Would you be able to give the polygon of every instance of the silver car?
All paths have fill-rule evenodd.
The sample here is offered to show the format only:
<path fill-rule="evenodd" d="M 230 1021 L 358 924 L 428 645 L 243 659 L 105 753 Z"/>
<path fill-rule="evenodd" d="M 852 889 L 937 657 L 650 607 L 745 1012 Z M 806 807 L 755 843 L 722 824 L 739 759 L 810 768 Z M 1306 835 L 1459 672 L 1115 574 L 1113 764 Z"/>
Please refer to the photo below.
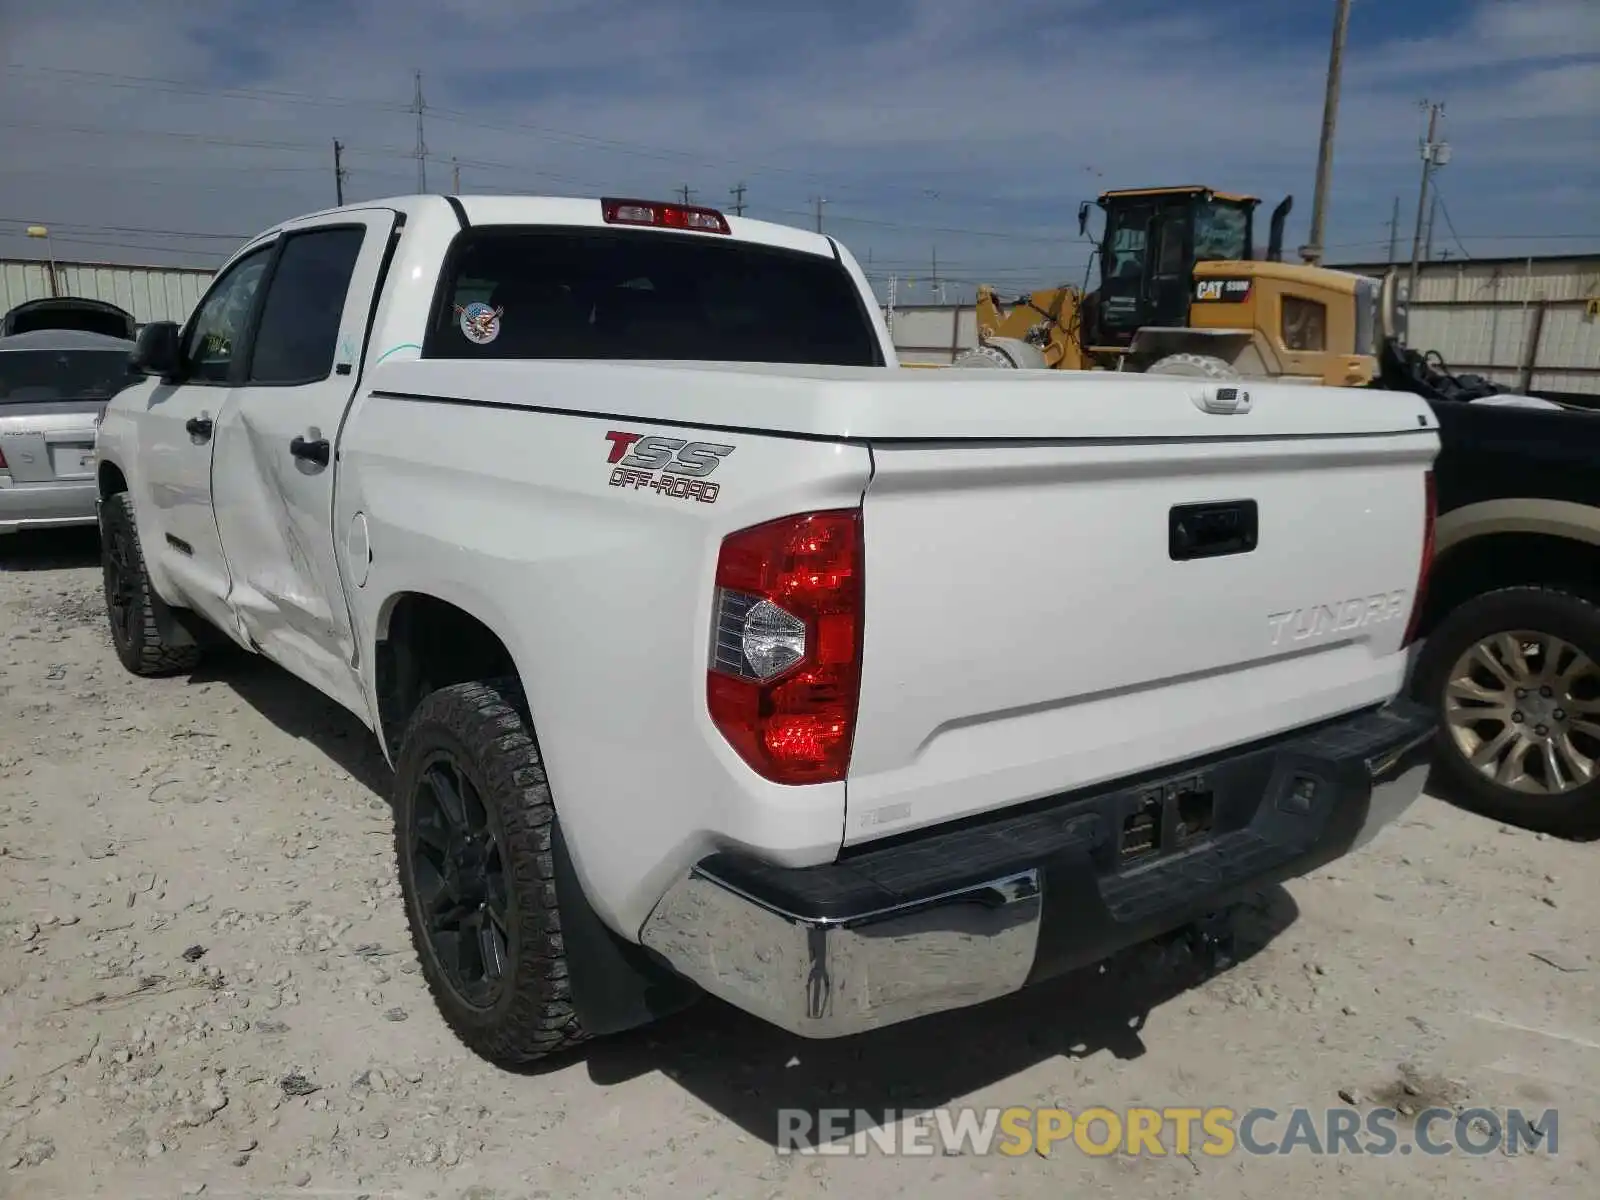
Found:
<path fill-rule="evenodd" d="M 128 364 L 133 341 L 72 329 L 44 329 L 0 338 L 0 535 L 26 529 L 92 525 L 96 523 L 95 426 L 108 399 L 135 379 Z"/>

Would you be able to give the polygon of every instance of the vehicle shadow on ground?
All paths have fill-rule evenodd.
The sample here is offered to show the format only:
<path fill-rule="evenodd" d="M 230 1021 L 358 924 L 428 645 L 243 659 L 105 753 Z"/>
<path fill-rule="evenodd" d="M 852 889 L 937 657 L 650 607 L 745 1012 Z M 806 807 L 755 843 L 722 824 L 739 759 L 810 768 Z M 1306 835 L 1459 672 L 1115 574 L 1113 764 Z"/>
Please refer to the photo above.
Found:
<path fill-rule="evenodd" d="M 1436 762 L 1431 768 L 1423 790 L 1429 795 L 1454 807 L 1499 825 L 1509 825 L 1524 829 L 1533 828 L 1525 823 L 1486 813 L 1473 800 L 1450 785 Z M 1578 844 L 1584 844 L 1600 841 L 1600 822 L 1595 828 L 1580 832 L 1559 834 L 1562 840 Z"/>
<path fill-rule="evenodd" d="M 586 1046 L 581 1053 L 593 1082 L 606 1086 L 657 1070 L 754 1137 L 779 1145 L 779 1109 L 864 1111 L 846 1124 L 871 1129 L 888 1110 L 928 1111 L 1015 1076 L 1053 1057 L 1084 1059 L 1105 1051 L 1120 1060 L 1137 1059 L 1147 1052 L 1141 1033 L 1153 1011 L 1205 981 L 1209 972 L 1190 955 L 1141 950 L 1115 961 L 973 1008 L 942 1014 L 844 1039 L 820 1041 L 796 1038 L 711 998 L 655 1026 Z M 1300 913 L 1288 891 L 1273 885 L 1238 911 L 1235 956 L 1239 963 L 1253 956 L 1292 925 Z M 1064 1094 L 1037 1102 L 1075 1106 L 1083 1097 Z M 1032 1097 L 1018 1095 L 1017 1103 L 1033 1103 Z"/>
<path fill-rule="evenodd" d="M 375 735 L 345 708 L 268 660 L 245 652 L 227 642 L 208 648 L 205 657 L 190 678 L 192 682 L 213 682 L 225 685 L 282 732 L 311 744 L 382 800 L 388 800 L 392 775 Z"/>
<path fill-rule="evenodd" d="M 100 543 L 97 529 L 93 527 L 72 527 L 58 530 L 29 530 L 0 537 L 0 572 L 56 570 L 97 566 L 100 561 Z"/>

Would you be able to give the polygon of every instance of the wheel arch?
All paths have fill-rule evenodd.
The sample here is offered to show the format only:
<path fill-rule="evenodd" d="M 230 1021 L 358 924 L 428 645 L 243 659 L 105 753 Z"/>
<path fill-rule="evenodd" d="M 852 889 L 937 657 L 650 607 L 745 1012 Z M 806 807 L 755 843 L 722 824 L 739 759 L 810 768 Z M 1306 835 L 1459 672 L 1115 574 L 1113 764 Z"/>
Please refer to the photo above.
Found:
<path fill-rule="evenodd" d="M 391 765 L 398 765 L 400 743 L 409 718 L 429 691 L 456 684 L 504 678 L 517 682 L 535 746 L 540 745 L 527 674 L 518 667 L 517 654 L 489 607 L 462 597 L 446 598 L 427 590 L 398 590 L 387 596 L 376 613 L 373 664 L 380 738 Z M 606 1035 L 648 1023 L 681 1008 L 698 996 L 698 989 L 659 966 L 648 953 L 608 926 L 590 902 L 583 875 L 559 823 L 561 802 L 552 783 L 549 799 L 558 816 L 551 844 L 555 887 L 561 912 L 572 1002 L 581 1027 L 592 1035 Z M 546 783 L 550 783 L 547 759 L 544 763 Z"/>
<path fill-rule="evenodd" d="M 526 682 L 509 642 L 498 631 L 496 618 L 463 596 L 444 597 L 425 589 L 402 589 L 388 595 L 377 610 L 373 638 L 373 673 L 379 735 L 386 755 L 394 762 L 407 721 L 428 691 L 458 683 L 508 676 L 516 678 L 527 696 Z"/>
<path fill-rule="evenodd" d="M 1456 509 L 1444 514 L 1436 524 L 1434 560 L 1429 574 L 1421 632 L 1425 637 L 1453 608 L 1477 595 L 1518 585 L 1558 587 L 1600 602 L 1600 509 L 1562 502 L 1516 499 L 1491 501 Z"/>
<path fill-rule="evenodd" d="M 126 474 L 117 462 L 109 459 L 103 459 L 98 462 L 96 471 L 97 487 L 99 499 L 103 500 L 112 495 L 129 490 L 129 483 Z"/>

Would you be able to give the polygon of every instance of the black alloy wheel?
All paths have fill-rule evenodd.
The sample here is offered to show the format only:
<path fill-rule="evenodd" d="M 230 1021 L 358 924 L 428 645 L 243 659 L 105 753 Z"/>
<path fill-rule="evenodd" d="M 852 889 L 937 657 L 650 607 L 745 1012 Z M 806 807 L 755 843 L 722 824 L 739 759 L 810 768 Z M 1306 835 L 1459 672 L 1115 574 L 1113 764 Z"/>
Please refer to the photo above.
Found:
<path fill-rule="evenodd" d="M 443 972 L 461 999 L 475 1009 L 492 1009 L 501 997 L 508 972 L 511 930 L 505 859 L 493 820 L 469 774 L 448 750 L 437 749 L 425 760 L 412 797 L 413 810 L 409 854 L 422 930 Z"/>

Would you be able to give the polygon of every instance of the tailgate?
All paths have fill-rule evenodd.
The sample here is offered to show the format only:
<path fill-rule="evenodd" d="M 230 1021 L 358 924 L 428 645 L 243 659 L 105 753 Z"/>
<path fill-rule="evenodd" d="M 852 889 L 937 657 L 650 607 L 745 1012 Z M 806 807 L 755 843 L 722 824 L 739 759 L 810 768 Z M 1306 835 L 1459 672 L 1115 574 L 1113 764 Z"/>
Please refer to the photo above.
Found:
<path fill-rule="evenodd" d="M 0 447 L 13 481 L 19 484 L 92 479 L 95 472 L 95 421 L 105 401 L 80 402 L 0 405 Z"/>
<path fill-rule="evenodd" d="M 864 501 L 865 605 L 860 705 L 848 784 L 847 845 L 1176 763 L 1387 700 L 1400 688 L 1406 657 L 1401 647 L 1421 564 L 1428 468 L 1438 437 L 1402 405 L 1395 432 L 1298 436 L 1267 428 L 1259 434 L 1240 413 L 1218 421 L 1238 438 L 1155 441 L 1138 437 L 1045 445 L 1012 443 L 874 444 L 874 476 Z"/>

